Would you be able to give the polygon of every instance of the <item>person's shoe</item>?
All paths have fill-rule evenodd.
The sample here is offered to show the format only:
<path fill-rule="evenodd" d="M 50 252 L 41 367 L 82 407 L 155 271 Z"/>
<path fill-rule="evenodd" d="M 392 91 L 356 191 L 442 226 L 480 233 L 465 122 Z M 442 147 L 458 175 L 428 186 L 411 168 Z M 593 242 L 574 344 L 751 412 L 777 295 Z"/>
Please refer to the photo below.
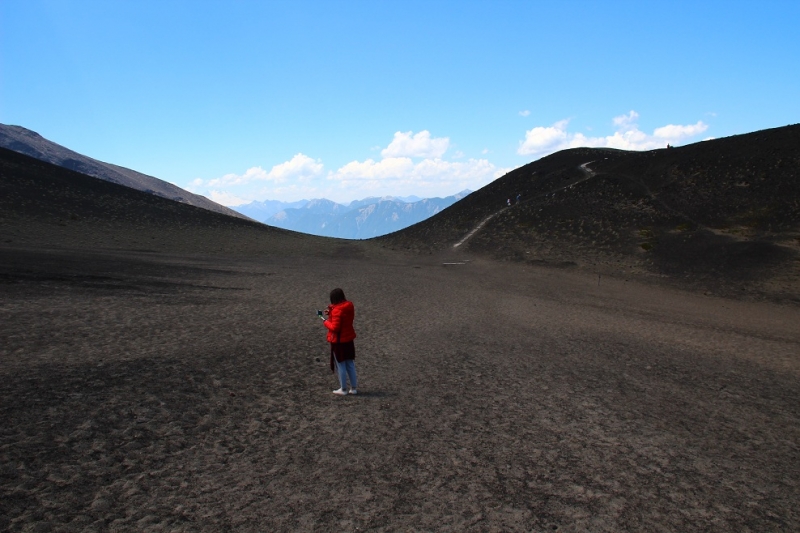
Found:
<path fill-rule="evenodd" d="M 340 395 L 347 395 L 347 391 L 345 391 L 345 390 L 341 388 L 339 389 L 333 391 L 332 390 L 333 394 Z"/>
<path fill-rule="evenodd" d="M 350 389 L 349 394 L 354 395 L 358 394 L 358 393 L 357 389 L 353 388 L 354 389 Z"/>

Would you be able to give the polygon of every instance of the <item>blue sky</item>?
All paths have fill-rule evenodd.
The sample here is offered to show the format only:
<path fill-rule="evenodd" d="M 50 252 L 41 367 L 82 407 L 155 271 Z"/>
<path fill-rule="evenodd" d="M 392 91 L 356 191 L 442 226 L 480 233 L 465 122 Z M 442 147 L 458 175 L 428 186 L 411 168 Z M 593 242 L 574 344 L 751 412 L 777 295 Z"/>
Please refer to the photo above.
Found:
<path fill-rule="evenodd" d="M 465 188 L 477 189 L 509 170 L 563 148 L 582 145 L 642 149 L 681 144 L 800 122 L 800 2 L 796 1 L 527 1 L 353 2 L 0 0 L 0 123 L 21 125 L 80 153 L 164 179 L 230 206 L 254 200 L 325 197 L 339 201 L 382 195 L 448 196 Z"/>

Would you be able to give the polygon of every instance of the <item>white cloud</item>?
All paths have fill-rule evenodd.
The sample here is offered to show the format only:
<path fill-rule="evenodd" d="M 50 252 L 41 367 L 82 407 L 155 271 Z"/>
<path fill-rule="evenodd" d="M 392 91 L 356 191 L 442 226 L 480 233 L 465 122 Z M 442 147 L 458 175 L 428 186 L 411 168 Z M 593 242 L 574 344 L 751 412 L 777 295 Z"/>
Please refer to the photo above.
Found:
<path fill-rule="evenodd" d="M 474 190 L 486 184 L 510 170 L 497 167 L 485 159 L 469 159 L 465 161 L 447 161 L 440 158 L 450 146 L 449 138 L 432 138 L 428 130 L 414 134 L 410 132 L 396 132 L 389 146 L 380 152 L 384 159 L 379 160 L 369 159 L 362 161 L 355 160 L 328 174 L 328 179 L 340 194 L 350 194 L 354 197 L 369 195 L 406 195 L 411 194 L 433 196 L 449 195 L 467 188 Z M 461 159 L 466 155 L 459 151 L 454 154 L 453 159 Z"/>
<path fill-rule="evenodd" d="M 252 167 L 246 170 L 245 174 L 238 175 L 233 173 L 227 174 L 219 178 L 208 180 L 207 185 L 211 187 L 226 186 L 233 186 L 248 183 L 255 180 L 266 179 L 267 173 L 264 169 L 260 167 Z"/>
<path fill-rule="evenodd" d="M 425 158 L 434 158 L 441 157 L 447 150 L 449 146 L 449 138 L 445 137 L 441 138 L 431 138 L 430 131 L 424 130 L 414 135 L 412 131 L 406 132 L 396 132 L 392 141 L 387 148 L 381 151 L 381 155 L 385 158 L 402 157 Z"/>
<path fill-rule="evenodd" d="M 267 178 L 279 183 L 284 182 L 290 178 L 296 178 L 303 181 L 322 174 L 323 170 L 323 164 L 299 152 L 289 161 L 280 164 L 273 167 Z"/>
<path fill-rule="evenodd" d="M 396 132 L 389 146 L 381 152 L 383 159 L 379 161 L 371 159 L 350 162 L 328 175 L 328 179 L 336 182 L 345 187 L 366 187 L 372 190 L 379 189 L 386 189 L 392 194 L 403 194 L 398 192 L 393 192 L 393 188 L 418 187 L 410 192 L 422 192 L 417 188 L 445 190 L 456 184 L 469 183 L 465 188 L 476 188 L 485 184 L 508 171 L 497 167 L 485 159 L 469 159 L 465 161 L 445 161 L 440 157 L 448 150 L 450 142 L 449 138 L 432 138 L 427 129 L 415 134 L 411 132 Z M 455 153 L 454 158 L 465 157 L 461 151 Z M 411 158 L 423 158 L 416 162 Z"/>
<path fill-rule="evenodd" d="M 626 115 L 617 116 L 613 118 L 613 124 L 620 128 L 627 128 L 635 125 L 638 118 L 639 118 L 639 114 L 632 110 Z"/>
<path fill-rule="evenodd" d="M 268 171 L 259 166 L 250 168 L 242 174 L 230 174 L 211 180 L 196 179 L 189 185 L 193 192 L 205 195 L 223 205 L 236 206 L 255 200 L 275 199 L 286 200 L 323 197 L 342 202 L 369 196 L 447 196 L 465 189 L 477 190 L 512 169 L 496 166 L 485 158 L 471 159 L 459 151 L 445 161 L 442 157 L 450 147 L 450 139 L 446 137 L 433 138 L 428 130 L 417 132 L 396 132 L 388 146 L 380 151 L 383 157 L 352 161 L 335 170 L 326 170 L 322 162 L 299 153 L 290 160 L 274 166 Z"/>
<path fill-rule="evenodd" d="M 231 186 L 241 185 L 257 181 L 271 181 L 275 183 L 283 183 L 290 179 L 307 180 L 315 176 L 321 175 L 323 171 L 323 164 L 299 152 L 290 160 L 276 165 L 268 172 L 259 166 L 247 169 L 244 174 L 239 175 L 231 173 L 216 179 L 209 180 L 206 185 L 210 187 Z M 200 186 L 194 182 L 193 185 Z"/>
<path fill-rule="evenodd" d="M 530 115 L 530 111 L 528 110 L 522 110 L 524 111 L 520 111 L 518 114 L 523 117 L 526 117 Z"/>
<path fill-rule="evenodd" d="M 329 179 L 338 179 L 346 181 L 353 180 L 380 180 L 396 178 L 408 174 L 414 167 L 413 161 L 409 158 L 405 157 L 390 157 L 377 162 L 371 159 L 369 159 L 363 162 L 353 161 L 343 166 L 335 173 L 330 175 Z"/>
<path fill-rule="evenodd" d="M 705 132 L 708 126 L 701 121 L 699 121 L 693 125 L 669 125 L 655 129 L 654 132 L 654 136 L 660 138 L 678 140 L 694 136 L 699 134 Z"/>
<path fill-rule="evenodd" d="M 517 152 L 521 155 L 531 155 L 541 157 L 563 149 L 579 147 L 604 147 L 628 150 L 649 150 L 659 148 L 665 148 L 667 144 L 675 145 L 706 131 L 709 126 L 701 121 L 690 125 L 669 125 L 654 129 L 653 134 L 647 134 L 641 131 L 636 122 L 640 116 L 633 110 L 626 114 L 613 118 L 613 125 L 618 129 L 613 135 L 602 137 L 588 137 L 581 133 L 571 133 L 567 131 L 568 120 L 562 120 L 549 127 L 539 126 L 527 131 L 524 140 L 520 142 Z"/>
<path fill-rule="evenodd" d="M 219 204 L 230 207 L 249 203 L 250 200 L 246 200 L 226 191 L 211 190 L 207 196 L 211 200 Z"/>
<path fill-rule="evenodd" d="M 566 131 L 568 120 L 562 120 L 549 127 L 536 127 L 530 130 L 526 131 L 525 140 L 521 142 L 518 151 L 519 154 L 524 155 L 541 153 L 560 150 L 563 145 L 568 144 L 568 135 Z"/>
<path fill-rule="evenodd" d="M 328 179 L 337 182 L 339 187 L 349 190 L 369 191 L 370 194 L 381 194 L 402 195 L 412 194 L 434 196 L 450 195 L 466 188 L 474 190 L 483 186 L 512 169 L 499 168 L 485 159 L 471 159 L 461 162 L 446 161 L 439 158 L 429 158 L 415 163 L 409 158 L 388 158 L 378 162 L 370 159 L 363 162 L 354 161 L 329 174 Z"/>

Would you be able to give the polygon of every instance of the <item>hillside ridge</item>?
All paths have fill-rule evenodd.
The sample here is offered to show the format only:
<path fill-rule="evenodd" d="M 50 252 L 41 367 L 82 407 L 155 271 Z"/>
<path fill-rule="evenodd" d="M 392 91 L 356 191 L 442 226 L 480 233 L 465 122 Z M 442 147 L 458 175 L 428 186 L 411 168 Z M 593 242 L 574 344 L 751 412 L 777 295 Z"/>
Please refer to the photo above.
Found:
<path fill-rule="evenodd" d="M 175 201 L 231 216 L 239 218 L 248 218 L 233 209 L 220 205 L 202 196 L 194 194 L 168 182 L 124 167 L 100 161 L 76 152 L 49 140 L 37 133 L 20 126 L 0 124 L 0 147 L 4 148 L 87 175 Z"/>
<path fill-rule="evenodd" d="M 800 180 L 796 174 L 800 164 L 800 125 L 794 125 L 671 148 L 637 153 L 597 147 L 563 150 L 514 170 L 432 218 L 404 230 L 376 239 L 382 246 L 425 254 L 454 249 L 497 259 L 542 265 L 583 268 L 601 274 L 681 280 L 701 289 L 728 294 L 752 290 L 764 290 L 796 298 L 800 276 Z"/>

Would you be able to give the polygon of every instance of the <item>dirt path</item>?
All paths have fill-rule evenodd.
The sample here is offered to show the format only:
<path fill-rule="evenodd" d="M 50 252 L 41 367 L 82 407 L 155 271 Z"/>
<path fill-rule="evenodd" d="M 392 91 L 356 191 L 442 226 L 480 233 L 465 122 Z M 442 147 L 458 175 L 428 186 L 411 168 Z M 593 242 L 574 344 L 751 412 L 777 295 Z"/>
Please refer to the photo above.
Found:
<path fill-rule="evenodd" d="M 583 181 L 592 177 L 596 174 L 595 173 L 594 171 L 587 166 L 595 161 L 594 160 L 582 164 L 578 167 L 585 173 L 586 173 L 586 176 Z"/>
<path fill-rule="evenodd" d="M 458 242 L 453 245 L 454 250 L 455 249 L 461 246 L 483 227 L 487 222 L 496 216 L 509 208 L 510 207 L 506 207 L 490 215 L 484 219 L 463 238 Z"/>
<path fill-rule="evenodd" d="M 457 249 L 461 246 L 473 236 L 489 222 L 493 218 L 505 211 L 513 207 L 513 205 L 517 205 L 522 202 L 517 202 L 517 203 L 503 208 L 483 219 L 459 241 L 453 245 L 453 249 Z M 565 186 L 543 193 L 537 195 L 532 198 L 524 200 L 526 202 L 530 201 L 536 198 L 540 198 L 571 187 L 588 179 L 595 175 L 594 171 L 588 168 L 588 165 L 595 161 L 590 161 L 579 166 L 580 170 L 587 174 L 585 178 L 566 186 Z"/>

